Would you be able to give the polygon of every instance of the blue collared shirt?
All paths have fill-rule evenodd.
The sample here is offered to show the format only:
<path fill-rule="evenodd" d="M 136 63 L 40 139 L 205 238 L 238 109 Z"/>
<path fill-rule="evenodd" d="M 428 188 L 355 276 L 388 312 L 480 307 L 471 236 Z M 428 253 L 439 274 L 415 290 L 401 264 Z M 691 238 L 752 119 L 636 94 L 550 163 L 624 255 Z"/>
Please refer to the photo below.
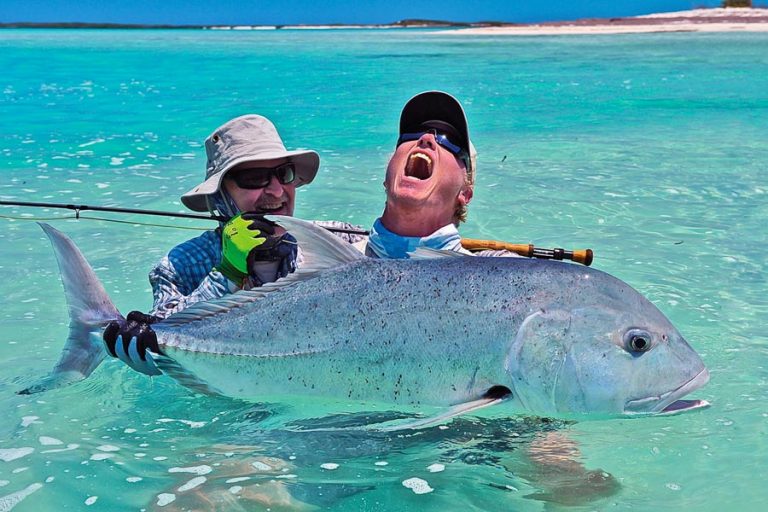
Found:
<path fill-rule="evenodd" d="M 451 223 L 424 237 L 409 237 L 396 234 L 386 229 L 379 218 L 375 221 L 371 230 L 366 251 L 369 256 L 392 259 L 404 259 L 409 257 L 407 253 L 415 251 L 419 247 L 460 252 L 467 254 L 472 254 L 461 246 L 461 238 L 455 225 Z"/>

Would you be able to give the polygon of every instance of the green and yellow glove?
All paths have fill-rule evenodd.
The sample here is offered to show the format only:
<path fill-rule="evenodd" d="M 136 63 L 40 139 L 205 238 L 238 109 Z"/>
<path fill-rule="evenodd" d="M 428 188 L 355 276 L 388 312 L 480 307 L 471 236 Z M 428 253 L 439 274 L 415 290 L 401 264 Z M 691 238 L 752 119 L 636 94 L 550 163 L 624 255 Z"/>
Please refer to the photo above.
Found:
<path fill-rule="evenodd" d="M 229 220 L 222 229 L 222 259 L 217 268 L 228 279 L 240 285 L 248 274 L 248 257 L 253 249 L 265 243 L 268 237 L 274 233 L 274 227 L 271 234 L 269 224 L 256 214 L 252 213 L 244 213 L 236 216 Z"/>

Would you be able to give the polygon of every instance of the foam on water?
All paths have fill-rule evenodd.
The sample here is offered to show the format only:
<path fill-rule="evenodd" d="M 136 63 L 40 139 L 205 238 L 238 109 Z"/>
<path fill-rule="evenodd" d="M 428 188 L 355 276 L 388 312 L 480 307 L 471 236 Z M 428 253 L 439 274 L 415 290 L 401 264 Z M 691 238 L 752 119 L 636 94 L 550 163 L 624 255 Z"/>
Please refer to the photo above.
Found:
<path fill-rule="evenodd" d="M 412 490 L 416 494 L 425 494 L 430 493 L 434 491 L 434 489 L 430 487 L 427 481 L 416 477 L 415 477 L 404 480 L 402 483 L 403 486 L 407 488 Z"/>
<path fill-rule="evenodd" d="M 156 504 L 160 507 L 163 507 L 175 501 L 176 497 L 174 494 L 168 493 L 162 493 L 157 496 L 157 500 Z"/>
<path fill-rule="evenodd" d="M 205 475 L 211 473 L 213 470 L 211 466 L 205 465 L 199 465 L 201 466 L 183 467 L 175 467 L 168 469 L 168 473 L 190 473 L 200 475 Z"/>
<path fill-rule="evenodd" d="M 197 487 L 201 485 L 207 481 L 206 477 L 201 476 L 199 477 L 195 477 L 191 479 L 183 485 L 176 490 L 179 492 L 183 492 L 188 491 Z"/>
<path fill-rule="evenodd" d="M 27 456 L 35 451 L 35 449 L 31 447 L 20 447 L 22 448 L 0 449 L 0 460 L 6 462 L 10 462 Z"/>

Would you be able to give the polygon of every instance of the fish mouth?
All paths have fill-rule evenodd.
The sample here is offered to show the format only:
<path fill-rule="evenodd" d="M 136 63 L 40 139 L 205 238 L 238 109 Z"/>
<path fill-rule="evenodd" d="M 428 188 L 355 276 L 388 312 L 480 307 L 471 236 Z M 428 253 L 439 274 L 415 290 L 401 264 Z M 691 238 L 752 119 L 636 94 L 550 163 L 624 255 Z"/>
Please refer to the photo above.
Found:
<path fill-rule="evenodd" d="M 410 155 L 409 156 L 404 170 L 405 176 L 421 180 L 427 180 L 432 176 L 433 164 L 432 158 L 427 154 L 420 152 L 415 152 Z"/>
<path fill-rule="evenodd" d="M 697 375 L 674 390 L 664 393 L 659 396 L 653 396 L 632 400 L 626 402 L 624 412 L 628 414 L 661 414 L 666 415 L 677 414 L 686 411 L 707 407 L 711 404 L 705 400 L 678 400 L 682 397 L 706 384 L 709 380 L 710 376 L 708 371 L 705 367 Z"/>

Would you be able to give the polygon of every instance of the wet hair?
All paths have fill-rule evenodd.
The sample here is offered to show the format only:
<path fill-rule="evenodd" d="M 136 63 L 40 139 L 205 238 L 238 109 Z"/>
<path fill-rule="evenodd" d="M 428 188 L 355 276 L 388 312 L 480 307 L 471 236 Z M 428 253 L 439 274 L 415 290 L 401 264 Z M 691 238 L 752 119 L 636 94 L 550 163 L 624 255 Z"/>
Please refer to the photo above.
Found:
<path fill-rule="evenodd" d="M 462 205 L 458 205 L 454 213 L 454 223 L 457 227 L 463 222 L 467 221 L 468 209 L 468 205 L 464 204 Z M 468 168 L 466 172 L 465 183 L 471 190 L 474 186 L 474 164 L 471 169 Z"/>

